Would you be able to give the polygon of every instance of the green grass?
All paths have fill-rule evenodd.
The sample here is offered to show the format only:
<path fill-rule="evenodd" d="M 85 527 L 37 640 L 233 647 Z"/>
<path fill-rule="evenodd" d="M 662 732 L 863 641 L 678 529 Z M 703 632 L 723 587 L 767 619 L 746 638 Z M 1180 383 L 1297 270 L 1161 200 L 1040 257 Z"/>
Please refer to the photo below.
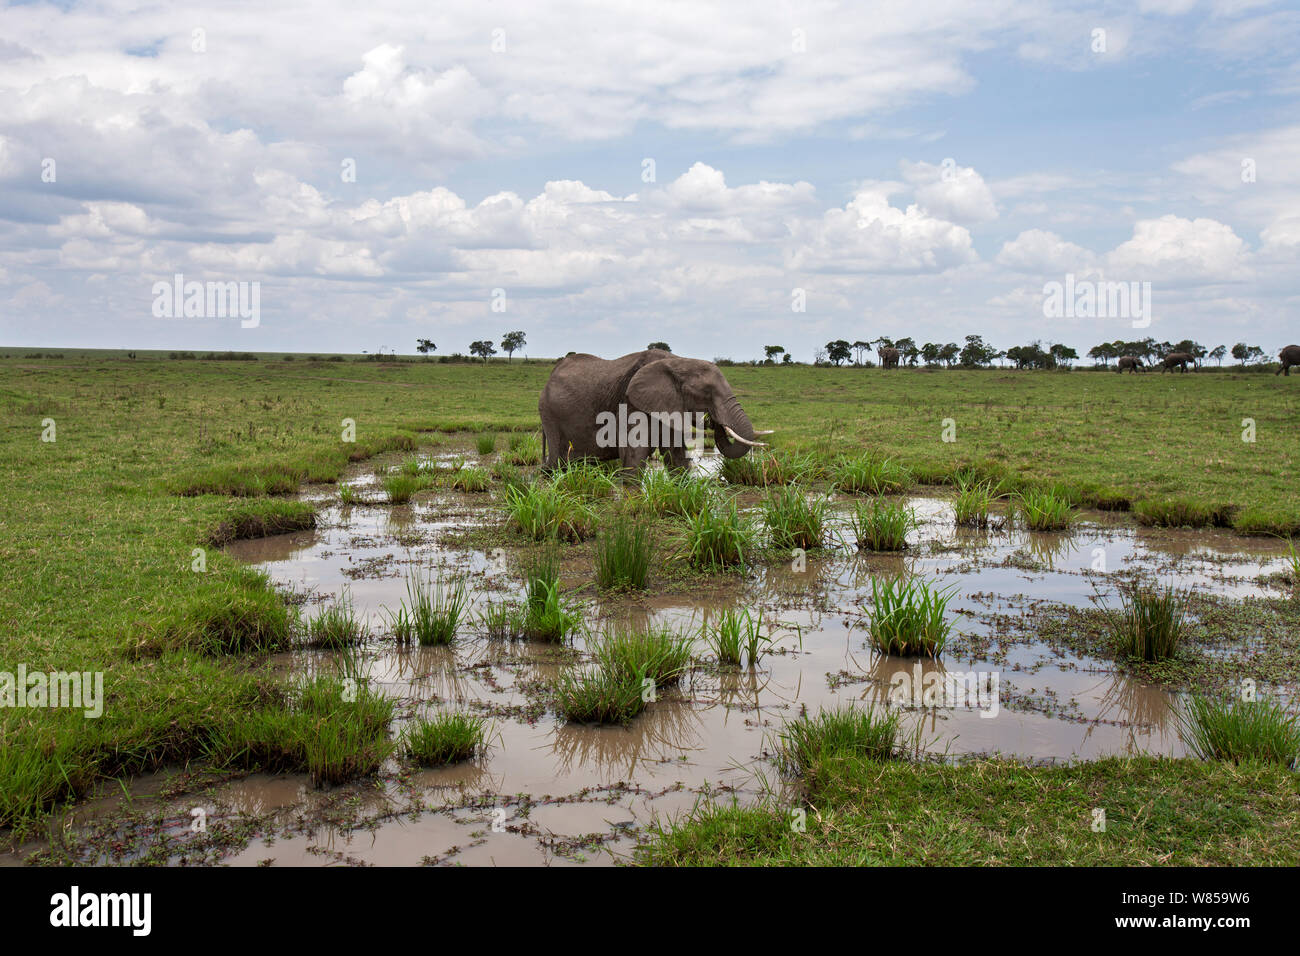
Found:
<path fill-rule="evenodd" d="M 952 589 L 940 589 L 918 578 L 903 580 L 892 578 L 881 580 L 873 577 L 869 632 L 872 644 L 883 653 L 905 656 L 925 655 L 934 657 L 943 651 L 952 626 L 945 618 L 946 607 L 953 594 Z"/>
<path fill-rule="evenodd" d="M 1183 639 L 1186 621 L 1188 595 L 1171 587 L 1161 591 L 1138 586 L 1131 589 L 1120 588 L 1121 609 L 1111 613 L 1109 620 L 1110 636 L 1118 656 L 1150 663 L 1166 660 L 1175 656 Z"/>
<path fill-rule="evenodd" d="M 413 722 L 404 729 L 399 745 L 402 756 L 413 763 L 423 766 L 443 766 L 471 759 L 484 749 L 487 720 L 483 717 L 459 713 L 447 713 L 430 719 Z"/>
<path fill-rule="evenodd" d="M 265 575 L 243 568 L 228 576 L 194 575 L 198 579 L 193 590 L 177 600 L 149 612 L 145 626 L 126 625 L 125 649 L 133 656 L 155 656 L 171 652 L 192 650 L 211 655 L 262 654 L 286 650 L 291 646 L 298 619 L 297 611 L 286 603 L 271 587 Z"/>
<path fill-rule="evenodd" d="M 654 555 L 654 546 L 651 526 L 646 520 L 619 514 L 613 518 L 596 540 L 594 562 L 597 584 L 603 589 L 645 589 Z"/>
<path fill-rule="evenodd" d="M 919 526 L 914 511 L 897 502 L 891 502 L 881 498 L 875 498 L 868 502 L 858 502 L 855 506 L 850 522 L 855 542 L 859 549 L 880 552 L 897 552 L 907 548 L 907 535 Z"/>
<path fill-rule="evenodd" d="M 642 475 L 641 482 L 642 504 L 645 509 L 658 516 L 688 516 L 697 514 L 710 506 L 716 490 L 708 480 L 685 472 L 673 472 L 661 468 L 645 470 Z"/>
<path fill-rule="evenodd" d="M 323 676 L 299 684 L 286 709 L 255 712 L 237 717 L 232 725 L 214 734 L 204 748 L 206 757 L 216 765 L 284 772 L 308 772 L 318 784 L 336 784 L 375 773 L 396 747 L 386 734 L 393 715 L 394 703 L 371 689 L 367 681 L 347 681 L 339 677 Z"/>
<path fill-rule="evenodd" d="M 388 500 L 391 504 L 400 505 L 408 503 L 415 493 L 424 488 L 424 482 L 419 478 L 403 473 L 397 473 L 386 476 L 383 481 L 383 487 Z"/>
<path fill-rule="evenodd" d="M 663 866 L 1024 866 L 1295 866 L 1300 863 L 1300 848 L 1293 836 L 1300 827 L 1300 775 L 1264 764 L 1235 765 L 1155 758 L 1106 758 L 1047 767 L 1028 767 L 1010 760 L 977 760 L 954 765 L 846 756 L 823 760 L 805 784 L 804 828 L 793 827 L 792 808 L 773 804 L 747 808 L 730 803 L 702 802 L 689 817 L 657 828 L 649 844 L 637 852 L 639 863 Z M 1105 809 L 1106 831 L 1092 832 L 1093 810 Z"/>
<path fill-rule="evenodd" d="M 771 546 L 782 549 L 804 548 L 809 549 L 821 547 L 824 540 L 829 503 L 825 496 L 810 496 L 801 486 L 785 486 L 768 492 L 763 504 L 764 524 Z"/>
<path fill-rule="evenodd" d="M 757 546 L 758 534 L 749 518 L 739 512 L 737 501 L 733 498 L 713 505 L 685 518 L 685 525 L 680 537 L 681 549 L 688 564 L 694 568 L 711 571 L 744 565 L 746 553 Z"/>
<path fill-rule="evenodd" d="M 450 481 L 451 486 L 458 491 L 473 493 L 487 492 L 491 486 L 491 476 L 487 469 L 481 467 L 473 466 L 459 469 L 455 472 Z"/>
<path fill-rule="evenodd" d="M 1058 531 L 1068 529 L 1073 519 L 1073 509 L 1069 499 L 1049 490 L 1027 489 L 1018 498 L 1018 509 L 1029 529 L 1035 531 Z"/>
<path fill-rule="evenodd" d="M 725 609 L 719 614 L 711 628 L 705 627 L 705 638 L 718 663 L 725 666 L 739 666 L 746 661 L 751 668 L 757 665 L 764 654 L 768 653 L 773 638 L 762 633 L 762 611 L 754 616 L 747 607 L 739 610 Z"/>
<path fill-rule="evenodd" d="M 898 494 L 910 488 L 914 482 L 913 477 L 906 468 L 889 458 L 878 458 L 865 454 L 860 456 L 842 458 L 836 465 L 833 472 L 833 480 L 837 489 L 846 493 L 878 495 Z"/>
<path fill-rule="evenodd" d="M 369 634 L 366 627 L 356 614 L 350 595 L 346 589 L 308 622 L 307 635 L 309 645 L 322 648 L 337 649 L 363 643 Z"/>
<path fill-rule="evenodd" d="M 953 504 L 955 521 L 958 526 L 982 529 L 988 528 L 992 523 L 992 504 L 996 497 L 993 481 L 962 480 L 958 487 L 958 494 Z"/>
<path fill-rule="evenodd" d="M 547 478 L 551 488 L 560 493 L 584 499 L 598 499 L 611 496 L 618 482 L 610 466 L 605 464 L 579 460 L 558 465 Z"/>
<path fill-rule="evenodd" d="M 256 538 L 314 528 L 316 524 L 316 508 L 311 503 L 292 500 L 267 499 L 246 501 L 232 507 L 229 511 L 207 536 L 207 542 L 210 546 L 219 547 L 236 540 Z"/>
<path fill-rule="evenodd" d="M 898 711 L 877 712 L 850 707 L 820 711 L 816 717 L 802 715 L 787 723 L 778 734 L 777 762 L 787 773 L 814 778 L 819 768 L 827 761 L 859 756 L 873 761 L 890 759 L 898 752 L 900 738 L 900 715 Z"/>
<path fill-rule="evenodd" d="M 1179 735 L 1190 752 L 1202 760 L 1220 760 L 1238 764 L 1247 761 L 1270 763 L 1285 768 L 1293 768 L 1300 757 L 1300 719 L 1286 711 L 1278 701 L 1261 699 L 1249 701 L 1242 700 L 1239 695 L 1229 698 L 1216 698 L 1193 695 L 1177 716 Z"/>
<path fill-rule="evenodd" d="M 641 680 L 622 674 L 614 674 L 598 666 L 567 669 L 559 675 L 555 688 L 557 713 L 570 722 L 598 724 L 626 723 L 643 711 L 646 705 Z"/>
<path fill-rule="evenodd" d="M 594 535 L 597 522 L 596 512 L 579 496 L 540 481 L 524 486 L 508 486 L 505 491 L 505 505 L 510 525 L 534 540 L 554 539 L 578 542 Z"/>
<path fill-rule="evenodd" d="M 362 497 L 360 493 L 353 485 L 344 482 L 340 482 L 337 487 L 341 504 L 346 507 L 355 505 L 361 503 Z"/>
<path fill-rule="evenodd" d="M 535 466 L 540 464 L 542 460 L 542 447 L 541 436 L 535 433 L 525 435 L 515 434 L 510 437 L 508 450 L 505 454 L 505 461 L 516 466 Z"/>
<path fill-rule="evenodd" d="M 551 370 L 551 362 L 466 364 L 285 361 L 269 355 L 256 362 L 176 361 L 142 350 L 136 362 L 110 351 L 64 350 L 58 365 L 6 361 L 0 405 L 0 477 L 7 492 L 0 501 L 0 564 L 7 572 L 0 598 L 0 659 L 26 661 L 29 668 L 103 670 L 112 705 L 100 721 L 74 720 L 50 709 L 3 715 L 0 821 L 34 825 L 52 805 L 108 779 L 197 758 L 205 741 L 251 712 L 281 713 L 279 699 L 262 691 L 283 680 L 252 658 L 229 662 L 213 656 L 288 649 L 296 617 L 265 580 L 249 584 L 228 555 L 210 551 L 205 574 L 190 571 L 191 550 L 230 514 L 231 498 L 294 493 L 307 481 L 338 482 L 348 465 L 384 453 L 409 453 L 448 432 L 508 434 L 523 467 L 541 461 L 536 399 Z M 1089 508 L 1178 499 L 1201 503 L 1203 517 L 1247 534 L 1300 535 L 1300 503 L 1295 494 L 1292 442 L 1297 382 L 1233 371 L 1146 378 L 1076 372 L 942 371 L 726 367 L 723 372 L 756 422 L 776 422 L 797 452 L 818 448 L 891 459 L 923 481 L 951 485 L 962 470 L 990 460 L 1025 483 L 1069 485 Z M 1231 419 L 1245 406 L 1258 424 L 1258 441 L 1244 444 L 1237 429 L 1206 426 Z M 938 442 L 936 422 L 956 416 L 958 442 Z M 58 420 L 58 442 L 36 441 L 42 417 Z M 340 441 L 343 419 L 356 423 L 356 442 Z"/>
<path fill-rule="evenodd" d="M 486 636 L 493 640 L 510 640 L 522 635 L 524 628 L 524 614 L 520 606 L 511 602 L 502 601 L 498 602 L 487 602 L 477 615 L 477 621 Z"/>
<path fill-rule="evenodd" d="M 787 484 L 826 477 L 827 472 L 812 453 L 798 453 L 791 451 L 756 451 L 739 458 L 724 460 L 720 470 L 720 476 L 729 483 L 736 485 L 764 487 Z"/>
<path fill-rule="evenodd" d="M 497 435 L 494 433 L 484 433 L 477 436 L 475 440 L 475 445 L 477 453 L 481 456 L 485 456 L 495 453 L 497 442 Z"/>
<path fill-rule="evenodd" d="M 557 713 L 569 721 L 580 723 L 626 723 L 639 714 L 660 689 L 678 683 L 689 667 L 691 658 L 692 638 L 665 627 L 651 627 L 643 630 L 616 630 L 593 642 L 595 661 L 591 666 L 569 669 L 561 673 L 555 684 Z"/>
<path fill-rule="evenodd" d="M 1193 528 L 1232 525 L 1232 507 L 1182 497 L 1144 498 L 1133 505 L 1133 514 L 1139 523 L 1152 526 Z"/>
<path fill-rule="evenodd" d="M 527 639 L 551 643 L 561 643 L 581 622 L 581 614 L 565 600 L 559 584 L 559 559 L 556 550 L 548 548 L 531 557 L 525 568 L 525 600 L 518 628 Z"/>
<path fill-rule="evenodd" d="M 641 629 L 618 629 L 604 635 L 598 642 L 594 653 L 598 665 L 602 670 L 619 678 L 634 680 L 640 687 L 647 678 L 657 687 L 676 685 L 689 668 L 693 643 L 692 637 L 665 626 L 651 626 Z"/>
<path fill-rule="evenodd" d="M 424 646 L 444 646 L 453 642 L 467 613 L 469 598 L 465 579 L 461 576 L 433 578 L 412 570 L 405 577 L 406 598 L 396 611 L 385 611 L 389 630 L 398 644 L 417 643 Z"/>

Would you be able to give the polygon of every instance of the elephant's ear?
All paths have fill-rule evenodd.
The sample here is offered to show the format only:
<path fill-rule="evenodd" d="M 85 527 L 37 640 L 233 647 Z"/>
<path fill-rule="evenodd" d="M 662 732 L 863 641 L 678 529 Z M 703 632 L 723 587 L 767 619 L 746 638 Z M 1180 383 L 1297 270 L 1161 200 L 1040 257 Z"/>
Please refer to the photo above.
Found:
<path fill-rule="evenodd" d="M 645 365 L 630 379 L 627 389 L 627 397 L 630 403 L 646 412 L 662 410 L 677 410 L 683 407 L 683 400 L 680 379 L 670 360 L 661 360 Z"/>

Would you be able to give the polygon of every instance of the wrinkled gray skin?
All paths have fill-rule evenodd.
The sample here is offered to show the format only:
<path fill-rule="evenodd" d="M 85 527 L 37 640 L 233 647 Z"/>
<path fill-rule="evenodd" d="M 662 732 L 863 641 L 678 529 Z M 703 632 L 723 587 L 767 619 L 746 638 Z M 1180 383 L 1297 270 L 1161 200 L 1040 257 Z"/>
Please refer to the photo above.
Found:
<path fill-rule="evenodd" d="M 640 469 L 655 448 L 600 447 L 597 443 L 598 413 L 610 412 L 617 416 L 620 403 L 626 403 L 629 412 L 707 413 L 718 452 L 729 458 L 741 458 L 751 446 L 731 440 L 724 430 L 726 425 L 748 440 L 757 441 L 752 424 L 719 368 L 712 362 L 682 357 L 655 348 L 608 361 L 590 354 L 575 354 L 558 361 L 541 393 L 538 406 L 543 430 L 545 457 L 543 468 L 548 470 L 569 459 L 619 460 L 626 470 Z M 685 468 L 688 436 L 677 433 L 657 445 L 668 468 Z"/>
<path fill-rule="evenodd" d="M 1293 366 L 1300 366 L 1300 345 L 1292 345 L 1285 346 L 1279 353 L 1280 367 L 1276 374 L 1284 374 L 1289 376 L 1289 368 Z"/>
<path fill-rule="evenodd" d="M 900 353 L 899 349 L 890 347 L 878 348 L 877 353 L 883 367 L 888 368 L 898 367 Z"/>
<path fill-rule="evenodd" d="M 1185 373 L 1189 364 L 1194 365 L 1194 360 L 1193 356 L 1185 352 L 1176 352 L 1168 354 L 1163 360 L 1162 367 L 1162 373 L 1170 370 L 1175 367 L 1179 367 L 1181 371 Z"/>
<path fill-rule="evenodd" d="M 1145 368 L 1144 364 L 1140 358 L 1135 356 L 1123 356 L 1119 359 L 1117 371 L 1121 373 L 1126 370 L 1134 372 Z"/>

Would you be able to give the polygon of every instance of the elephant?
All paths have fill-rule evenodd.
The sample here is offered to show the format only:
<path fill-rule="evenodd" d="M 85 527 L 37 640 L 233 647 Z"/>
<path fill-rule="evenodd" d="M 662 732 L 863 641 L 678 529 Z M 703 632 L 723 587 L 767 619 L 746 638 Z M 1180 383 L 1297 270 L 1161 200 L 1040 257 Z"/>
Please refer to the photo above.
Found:
<path fill-rule="evenodd" d="M 1293 366 L 1300 366 L 1300 345 L 1291 344 L 1285 347 L 1279 352 L 1279 358 L 1281 365 L 1276 374 L 1284 374 L 1289 376 L 1289 368 Z"/>
<path fill-rule="evenodd" d="M 741 458 L 752 448 L 767 447 L 758 437 L 772 431 L 757 432 L 718 366 L 711 362 L 683 357 L 661 349 L 648 349 L 611 360 L 580 352 L 557 362 L 541 393 L 538 406 L 542 424 L 544 447 L 543 471 L 549 471 L 564 461 L 583 458 L 620 461 L 625 473 L 639 470 L 657 447 L 667 468 L 679 469 L 687 466 L 686 452 L 696 425 L 702 427 L 706 414 L 719 452 L 727 458 Z"/>
<path fill-rule="evenodd" d="M 878 356 L 884 368 L 894 368 L 898 367 L 899 363 L 900 350 L 892 347 L 877 348 Z"/>
<path fill-rule="evenodd" d="M 1162 372 L 1171 370 L 1175 367 L 1179 367 L 1180 371 L 1186 373 L 1188 364 L 1194 365 L 1194 358 L 1190 353 L 1184 352 L 1172 352 L 1163 359 L 1162 368 Z"/>
<path fill-rule="evenodd" d="M 1145 368 L 1145 366 L 1140 357 L 1134 356 L 1121 356 L 1118 362 L 1117 372 L 1123 373 L 1126 369 L 1134 373 Z"/>

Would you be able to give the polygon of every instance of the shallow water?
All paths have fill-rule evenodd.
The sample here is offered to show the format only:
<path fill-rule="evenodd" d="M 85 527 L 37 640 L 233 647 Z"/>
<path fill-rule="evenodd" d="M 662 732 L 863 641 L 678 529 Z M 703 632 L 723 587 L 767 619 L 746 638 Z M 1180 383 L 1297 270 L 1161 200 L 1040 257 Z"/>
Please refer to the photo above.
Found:
<path fill-rule="evenodd" d="M 443 533 L 501 519 L 490 495 L 438 494 L 405 506 L 338 506 L 336 490 L 321 487 L 306 493 L 323 504 L 317 530 L 231 544 L 228 553 L 266 570 L 277 584 L 310 594 L 305 612 L 344 590 L 375 635 L 361 651 L 375 685 L 398 702 L 398 723 L 441 710 L 466 709 L 493 715 L 492 739 L 485 757 L 471 763 L 327 790 L 314 789 L 306 777 L 257 774 L 219 787 L 211 813 L 275 814 L 288 829 L 273 840 L 256 839 L 225 862 L 332 863 L 601 864 L 626 856 L 648 824 L 689 810 L 702 793 L 757 800 L 767 781 L 779 785 L 770 756 L 773 735 L 789 717 L 849 703 L 884 707 L 894 684 L 918 690 L 904 711 L 907 730 L 931 759 L 998 753 L 1036 761 L 1090 759 L 1113 754 L 1181 754 L 1171 693 L 1125 676 L 1109 662 L 1074 655 L 1044 642 L 1006 637 L 997 622 L 1046 601 L 1084 607 L 1097 600 L 1114 604 L 1115 585 L 1133 575 L 1235 598 L 1271 592 L 1259 579 L 1283 568 L 1278 546 L 1223 534 L 1135 528 L 1098 513 L 1071 533 L 975 532 L 954 529 L 950 504 L 933 496 L 908 499 L 921 521 L 905 555 L 858 555 L 848 548 L 765 566 L 694 589 L 605 599 L 588 586 L 590 558 L 566 558 L 560 583 L 589 602 L 585 618 L 700 626 L 725 606 L 761 610 L 774 647 L 755 670 L 702 665 L 626 727 L 568 725 L 539 705 L 535 687 L 572 663 L 572 655 L 545 645 L 492 643 L 468 627 L 451 648 L 396 647 L 384 634 L 384 609 L 401 606 L 407 571 L 416 566 L 468 575 L 475 604 L 520 595 L 522 577 L 510 552 L 457 549 L 440 541 Z M 873 575 L 918 573 L 956 591 L 948 609 L 959 636 L 939 662 L 878 656 L 867 645 L 861 606 L 870 596 Z M 944 672 L 971 672 L 984 694 L 954 706 L 926 706 L 920 690 Z M 301 650 L 276 658 L 275 665 L 300 674 L 332 669 L 336 652 Z M 322 808 L 344 800 L 371 823 L 359 829 L 320 821 Z M 372 470 L 349 482 L 370 497 L 381 497 Z"/>

